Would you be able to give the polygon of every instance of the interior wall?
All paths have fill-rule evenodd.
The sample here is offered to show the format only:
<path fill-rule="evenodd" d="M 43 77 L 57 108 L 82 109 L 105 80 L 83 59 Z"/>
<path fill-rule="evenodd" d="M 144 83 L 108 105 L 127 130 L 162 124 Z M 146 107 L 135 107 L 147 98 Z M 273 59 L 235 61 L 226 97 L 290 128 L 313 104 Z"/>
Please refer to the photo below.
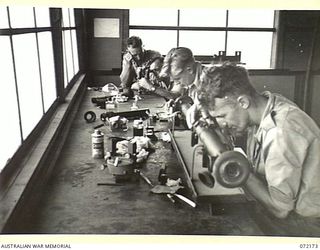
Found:
<path fill-rule="evenodd" d="M 278 93 L 289 99 L 296 103 L 299 107 L 303 109 L 303 104 L 301 101 L 301 86 L 303 86 L 305 78 L 301 77 L 301 72 L 292 73 L 288 74 L 285 73 L 281 75 L 281 74 L 272 75 L 272 71 L 264 75 L 260 73 L 256 76 L 254 71 L 250 71 L 250 79 L 255 88 L 260 92 L 267 91 Z M 310 79 L 310 85 L 312 90 L 311 95 L 309 98 L 311 109 L 309 115 L 314 119 L 316 123 L 320 126 L 320 100 L 319 96 L 320 90 L 320 74 L 312 75 Z"/>
<path fill-rule="evenodd" d="M 277 27 L 278 44 L 277 42 L 276 68 L 279 69 L 289 70 L 292 72 L 300 72 L 301 76 L 295 89 L 295 95 L 299 106 L 309 114 L 320 126 L 320 106 L 319 99 L 315 93 L 319 93 L 320 51 L 320 11 L 308 10 L 286 11 L 282 10 L 279 14 L 279 27 Z"/>
<path fill-rule="evenodd" d="M 281 32 L 277 35 L 279 36 L 278 45 L 277 63 L 276 68 L 279 69 L 287 69 L 295 71 L 306 70 L 307 68 L 312 46 L 312 42 L 315 35 L 315 29 L 319 20 L 318 19 L 320 15 L 320 11 L 293 11 L 280 11 L 278 32 Z M 318 69 L 320 66 L 320 58 L 318 58 L 317 61 Z"/>
<path fill-rule="evenodd" d="M 295 90 L 296 76 L 294 75 L 251 75 L 250 78 L 252 83 L 256 89 L 260 92 L 269 91 L 274 93 L 278 93 L 289 99 L 293 101 L 295 101 Z"/>
<path fill-rule="evenodd" d="M 119 75 L 120 73 L 122 57 L 122 53 L 125 49 L 125 42 L 129 32 L 128 27 L 128 10 L 118 9 L 85 9 L 85 15 L 86 19 L 88 48 L 89 53 L 88 60 L 88 68 L 91 81 L 89 84 L 93 86 L 102 86 L 109 82 L 112 82 L 116 84 L 120 83 Z M 110 18 L 119 20 L 119 37 L 103 37 L 95 35 L 95 19 L 110 19 Z M 101 25 L 100 28 L 100 32 L 104 32 L 105 27 L 105 32 L 106 33 L 115 28 Z"/>

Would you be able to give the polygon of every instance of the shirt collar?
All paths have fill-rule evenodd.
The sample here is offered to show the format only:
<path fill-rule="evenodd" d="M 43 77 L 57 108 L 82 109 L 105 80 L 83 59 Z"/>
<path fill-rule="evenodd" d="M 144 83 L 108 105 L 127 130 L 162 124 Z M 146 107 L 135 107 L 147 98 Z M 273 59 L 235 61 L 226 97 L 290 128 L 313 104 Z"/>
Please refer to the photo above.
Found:
<path fill-rule="evenodd" d="M 274 108 L 275 106 L 275 99 L 276 99 L 275 95 L 274 95 L 268 91 L 264 92 L 261 94 L 269 99 L 268 100 L 266 107 L 262 116 L 260 124 L 256 134 L 255 133 L 255 138 L 259 140 L 262 131 L 267 131 L 270 129 L 275 127 L 276 125 L 274 118 L 275 112 Z"/>

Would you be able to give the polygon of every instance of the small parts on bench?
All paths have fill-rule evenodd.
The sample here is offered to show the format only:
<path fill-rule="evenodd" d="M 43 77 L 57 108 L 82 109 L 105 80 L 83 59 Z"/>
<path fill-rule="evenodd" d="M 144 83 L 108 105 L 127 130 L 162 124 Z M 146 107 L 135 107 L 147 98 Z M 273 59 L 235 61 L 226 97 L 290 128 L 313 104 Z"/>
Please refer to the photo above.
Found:
<path fill-rule="evenodd" d="M 147 159 L 149 154 L 148 150 L 149 144 L 150 139 L 146 137 L 134 137 L 133 139 L 129 140 L 122 138 L 116 137 L 112 137 L 107 140 L 107 149 L 105 159 L 105 166 L 108 167 L 109 173 L 113 175 L 116 180 L 131 180 L 134 174 L 134 169 L 137 168 L 138 164 Z"/>
<path fill-rule="evenodd" d="M 128 119 L 127 119 L 124 117 L 116 116 L 112 116 L 114 117 L 107 118 L 107 120 L 112 131 L 127 131 L 128 129 Z"/>
<path fill-rule="evenodd" d="M 127 118 L 129 120 L 142 119 L 146 119 L 148 118 L 150 114 L 150 110 L 148 109 L 141 109 L 137 110 L 128 111 L 116 112 L 110 112 L 102 113 L 100 117 L 100 118 L 102 121 L 106 121 L 106 119 L 114 116 L 118 116 Z"/>
<path fill-rule="evenodd" d="M 131 107 L 129 108 L 132 110 L 138 110 L 139 108 L 138 104 L 138 100 L 142 99 L 138 96 L 140 95 L 135 95 L 134 98 L 134 102 L 133 102 Z"/>
<path fill-rule="evenodd" d="M 134 169 L 133 165 L 135 159 L 118 156 L 114 156 L 116 157 L 110 157 L 106 160 L 105 165 L 107 165 L 107 167 L 109 171 L 114 177 L 116 181 L 118 181 L 131 180 L 134 176 Z"/>
<path fill-rule="evenodd" d="M 99 130 L 95 130 L 93 134 L 91 135 L 92 137 L 92 157 L 98 159 L 103 158 L 104 156 L 104 134 Z"/>
<path fill-rule="evenodd" d="M 91 98 L 91 102 L 101 109 L 112 109 L 116 107 L 118 103 L 122 103 L 127 102 L 128 98 L 128 97 L 119 94 L 114 96 L 109 96 L 95 97 Z"/>

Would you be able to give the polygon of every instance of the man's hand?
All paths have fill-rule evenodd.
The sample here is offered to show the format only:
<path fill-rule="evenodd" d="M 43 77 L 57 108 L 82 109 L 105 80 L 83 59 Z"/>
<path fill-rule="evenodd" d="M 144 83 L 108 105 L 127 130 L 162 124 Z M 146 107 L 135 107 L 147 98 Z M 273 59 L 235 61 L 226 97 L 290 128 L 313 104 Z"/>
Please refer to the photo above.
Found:
<path fill-rule="evenodd" d="M 163 64 L 162 58 L 157 58 L 159 59 L 153 60 L 155 61 L 151 63 L 149 68 L 151 68 L 149 69 L 157 72 L 160 72 L 161 68 Z"/>
<path fill-rule="evenodd" d="M 154 86 L 145 78 L 141 78 L 140 80 L 139 78 L 138 84 L 139 82 L 139 87 L 145 89 L 149 91 L 153 91 L 154 90 Z"/>
<path fill-rule="evenodd" d="M 131 90 L 136 90 L 136 91 L 140 89 L 140 87 L 139 82 L 134 82 L 131 86 Z"/>
<path fill-rule="evenodd" d="M 131 61 L 133 57 L 132 56 L 129 52 L 128 52 L 124 54 L 123 59 L 128 60 L 126 61 Z"/>
<path fill-rule="evenodd" d="M 175 100 L 171 99 L 169 100 L 165 103 L 164 108 L 168 113 L 171 106 L 172 107 L 174 103 L 174 101 Z"/>

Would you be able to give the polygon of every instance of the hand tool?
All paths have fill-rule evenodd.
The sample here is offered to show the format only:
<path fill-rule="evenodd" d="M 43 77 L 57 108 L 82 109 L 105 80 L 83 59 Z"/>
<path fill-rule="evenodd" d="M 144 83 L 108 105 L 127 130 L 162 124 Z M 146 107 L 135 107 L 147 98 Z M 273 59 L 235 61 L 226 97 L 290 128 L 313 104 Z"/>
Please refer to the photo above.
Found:
<path fill-rule="evenodd" d="M 176 197 L 187 204 L 194 208 L 196 207 L 196 203 L 184 196 L 179 194 L 173 193 L 175 194 L 171 194 L 175 197 Z"/>
<path fill-rule="evenodd" d="M 166 195 L 171 202 L 174 203 L 175 203 L 175 199 L 174 201 L 173 196 L 172 194 L 166 194 Z"/>
<path fill-rule="evenodd" d="M 104 183 L 97 183 L 98 186 L 125 186 L 123 184 L 117 183 L 108 182 Z"/>
<path fill-rule="evenodd" d="M 103 123 L 101 124 L 100 124 L 94 127 L 93 129 L 97 129 L 104 126 L 106 124 Z"/>
<path fill-rule="evenodd" d="M 136 169 L 135 168 L 134 172 L 140 175 L 141 178 L 148 184 L 152 187 L 154 187 L 154 186 L 148 177 L 141 172 L 140 170 Z"/>

